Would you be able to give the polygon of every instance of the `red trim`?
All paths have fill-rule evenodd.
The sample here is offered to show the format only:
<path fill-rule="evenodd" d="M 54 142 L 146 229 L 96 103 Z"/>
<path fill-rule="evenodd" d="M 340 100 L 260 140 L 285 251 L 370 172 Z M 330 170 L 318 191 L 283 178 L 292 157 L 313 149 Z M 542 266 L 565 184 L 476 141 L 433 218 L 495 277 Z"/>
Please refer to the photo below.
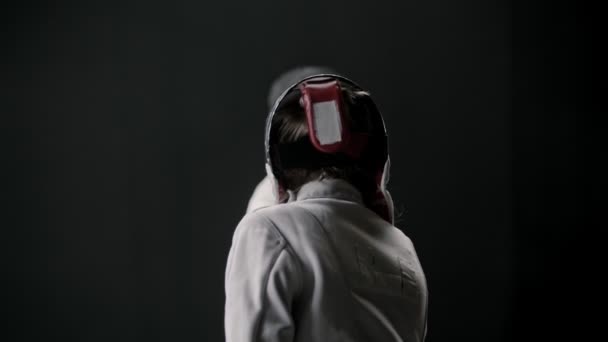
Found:
<path fill-rule="evenodd" d="M 325 153 L 336 153 L 346 150 L 350 136 L 349 126 L 345 125 L 344 108 L 342 100 L 340 87 L 337 80 L 333 80 L 321 83 L 305 82 L 299 86 L 302 93 L 302 101 L 306 112 L 309 131 L 309 135 L 311 142 L 316 149 Z M 338 108 L 341 122 L 341 141 L 332 144 L 322 145 L 319 141 L 315 133 L 316 132 L 313 115 L 313 104 L 328 101 L 334 101 L 338 104 Z"/>

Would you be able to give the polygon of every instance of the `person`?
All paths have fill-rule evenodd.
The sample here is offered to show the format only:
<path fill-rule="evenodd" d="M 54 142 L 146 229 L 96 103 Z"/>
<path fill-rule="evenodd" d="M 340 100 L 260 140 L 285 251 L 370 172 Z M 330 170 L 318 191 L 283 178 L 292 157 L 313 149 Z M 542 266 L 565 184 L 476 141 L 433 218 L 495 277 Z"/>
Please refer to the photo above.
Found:
<path fill-rule="evenodd" d="M 387 136 L 383 120 L 369 93 L 350 80 L 338 75 L 324 74 L 307 77 L 288 88 L 276 101 L 267 120 L 265 140 L 267 170 L 276 203 L 252 210 L 243 217 L 236 228 L 227 261 L 225 283 L 225 332 L 227 341 L 423 341 L 426 335 L 427 291 L 425 276 L 411 240 L 393 224 L 392 201 L 387 189 L 389 162 Z"/>

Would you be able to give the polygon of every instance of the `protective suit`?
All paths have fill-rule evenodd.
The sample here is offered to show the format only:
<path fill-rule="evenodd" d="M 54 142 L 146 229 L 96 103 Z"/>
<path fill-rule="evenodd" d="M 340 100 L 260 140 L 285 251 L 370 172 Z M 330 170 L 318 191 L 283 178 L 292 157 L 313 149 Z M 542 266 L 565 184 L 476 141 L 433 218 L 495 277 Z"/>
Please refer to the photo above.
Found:
<path fill-rule="evenodd" d="M 322 75 L 306 79 L 287 89 L 277 101 L 269 116 L 266 135 L 268 181 L 260 186 L 271 194 L 268 205 L 254 208 L 241 220 L 234 234 L 226 270 L 225 332 L 227 341 L 423 341 L 426 333 L 427 301 L 426 279 L 411 240 L 392 224 L 392 202 L 386 188 L 388 177 L 388 150 L 384 124 L 374 103 L 361 104 L 363 115 L 369 115 L 376 128 L 365 134 L 349 128 L 343 116 L 342 87 L 347 86 L 358 91 L 362 89 L 351 81 L 336 75 Z M 286 189 L 281 175 L 287 164 L 303 159 L 307 162 L 322 163 L 326 154 L 357 160 L 376 177 L 370 177 L 373 191 L 363 191 L 343 179 L 321 178 L 307 182 L 296 191 Z M 310 147 L 304 141 L 286 148 L 273 141 L 273 115 L 283 100 L 296 96 L 307 110 L 310 127 Z"/>

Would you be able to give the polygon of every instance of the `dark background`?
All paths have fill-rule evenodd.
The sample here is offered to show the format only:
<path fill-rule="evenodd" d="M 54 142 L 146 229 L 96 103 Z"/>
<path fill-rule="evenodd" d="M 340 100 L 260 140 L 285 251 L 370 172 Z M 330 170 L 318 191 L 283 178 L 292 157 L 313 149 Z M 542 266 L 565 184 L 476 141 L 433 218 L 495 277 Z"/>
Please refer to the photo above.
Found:
<path fill-rule="evenodd" d="M 605 108 L 595 105 L 601 93 L 595 84 L 600 66 L 597 26 L 592 9 L 564 1 L 350 1 L 299 2 L 227 1 L 213 4 L 206 1 L 38 2 L 2 5 L 2 106 L 3 188 L 2 193 L 3 331 L 14 341 L 217 341 L 223 339 L 224 267 L 234 227 L 242 216 L 254 186 L 263 176 L 263 134 L 268 86 L 275 76 L 300 63 L 332 66 L 370 90 L 383 111 L 389 130 L 393 167 L 390 187 L 402 215 L 397 225 L 413 239 L 426 273 L 430 292 L 428 341 L 512 341 L 579 340 L 592 334 L 598 268 L 591 263 L 600 257 L 593 245 L 595 233 L 606 225 L 592 214 L 601 206 L 594 200 L 606 178 L 598 121 Z"/>

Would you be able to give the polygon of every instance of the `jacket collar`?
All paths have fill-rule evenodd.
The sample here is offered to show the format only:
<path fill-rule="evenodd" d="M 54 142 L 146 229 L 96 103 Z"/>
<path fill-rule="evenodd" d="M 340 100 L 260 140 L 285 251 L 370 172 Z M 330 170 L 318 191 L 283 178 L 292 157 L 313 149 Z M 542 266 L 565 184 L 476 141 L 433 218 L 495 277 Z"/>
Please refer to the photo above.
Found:
<path fill-rule="evenodd" d="M 303 185 L 297 193 L 290 193 L 288 202 L 317 198 L 331 198 L 354 202 L 361 204 L 363 204 L 362 195 L 356 188 L 346 181 L 339 179 L 332 179 L 326 178 L 324 179 L 311 181 Z"/>

